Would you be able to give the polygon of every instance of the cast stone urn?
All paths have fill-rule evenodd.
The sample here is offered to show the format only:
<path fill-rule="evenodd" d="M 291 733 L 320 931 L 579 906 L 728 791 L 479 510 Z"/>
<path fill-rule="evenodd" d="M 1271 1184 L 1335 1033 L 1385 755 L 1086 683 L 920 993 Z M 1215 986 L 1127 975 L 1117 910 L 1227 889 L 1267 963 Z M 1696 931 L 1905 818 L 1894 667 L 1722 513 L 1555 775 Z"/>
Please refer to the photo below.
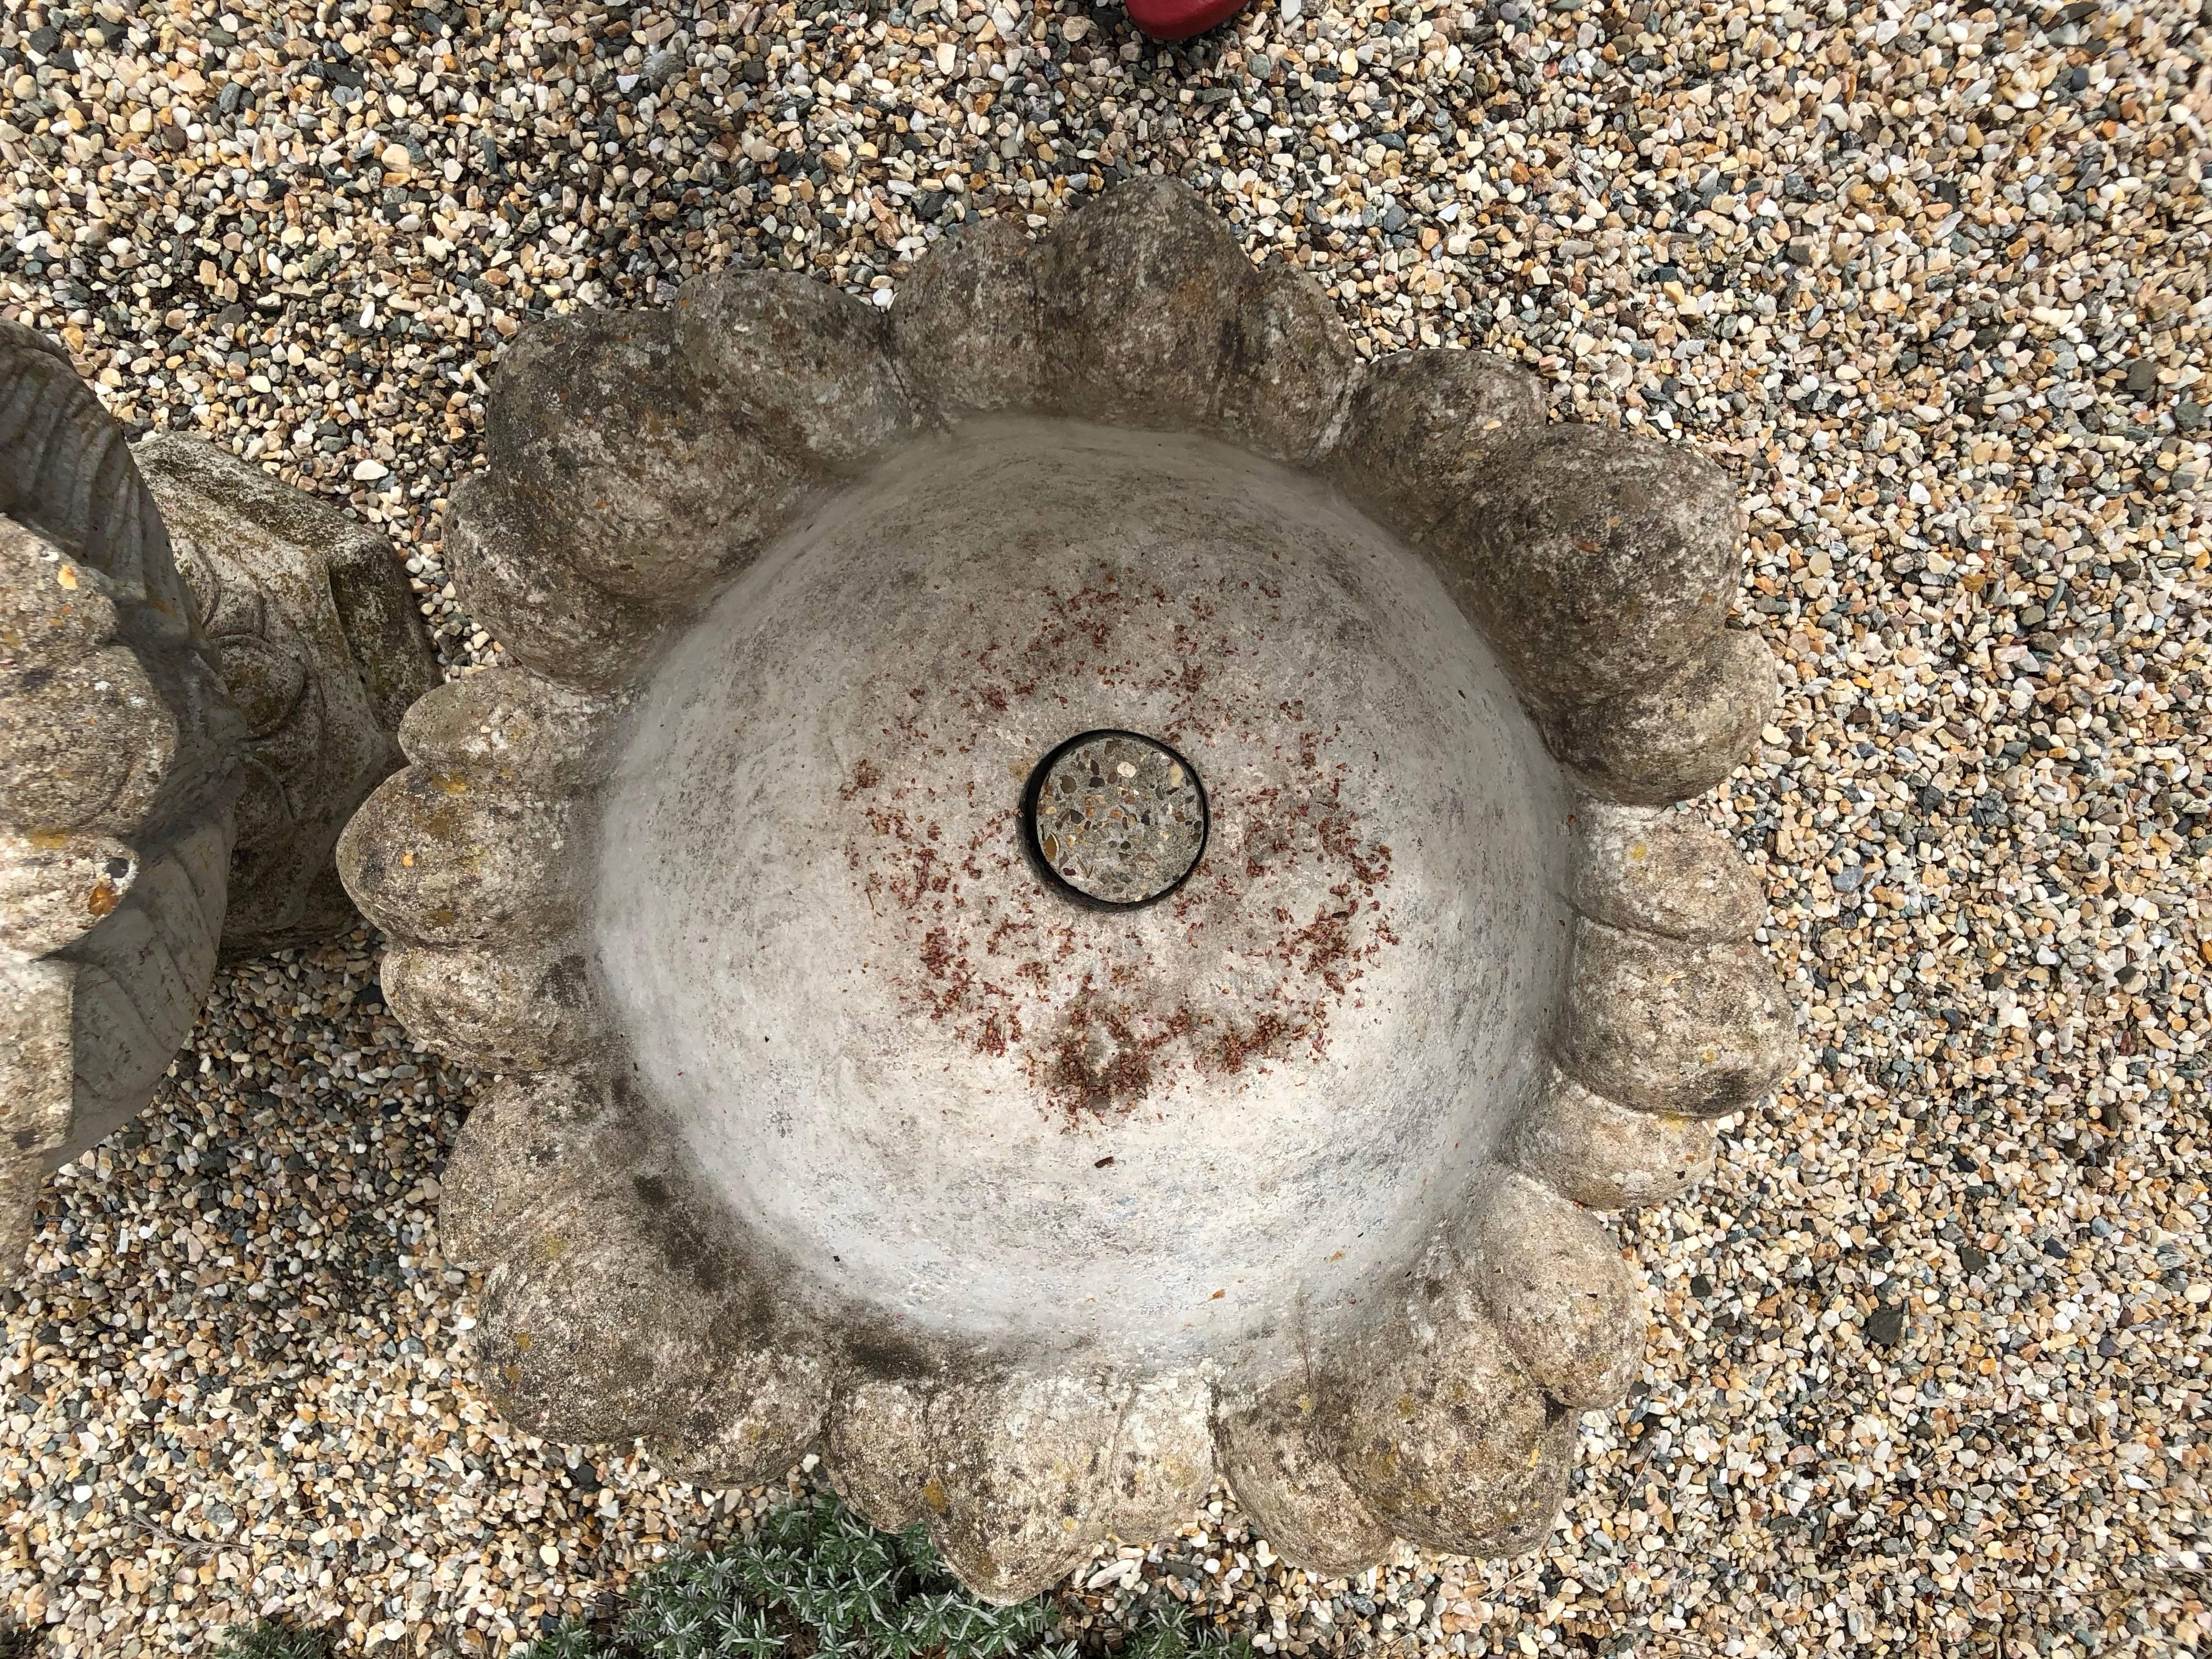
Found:
<path fill-rule="evenodd" d="M 1255 268 L 1186 188 L 1161 179 L 1124 186 L 1032 242 L 988 220 L 918 263 L 888 315 L 796 276 L 731 270 L 690 283 L 670 311 L 558 317 L 517 339 L 491 389 L 488 469 L 455 495 L 447 547 L 464 599 L 518 664 L 453 682 L 414 707 L 399 733 L 410 764 L 374 793 L 339 844 L 348 889 L 390 936 L 386 997 L 419 1037 L 501 1076 L 465 1126 L 443 1181 L 445 1249 L 488 1270 L 477 1340 L 485 1379 L 514 1421 L 550 1438 L 645 1443 L 669 1470 L 718 1486 L 774 1477 L 815 1446 L 847 1498 L 880 1525 L 926 1522 L 953 1569 L 986 1597 L 1031 1595 L 1114 1535 L 1138 1540 L 1176 1522 L 1224 1478 L 1279 1554 L 1330 1574 L 1376 1562 L 1397 1539 L 1466 1554 L 1520 1551 L 1547 1532 L 1569 1475 L 1577 1410 L 1614 1401 L 1641 1351 L 1635 1279 L 1592 1212 L 1674 1194 L 1711 1164 L 1711 1120 L 1753 1103 L 1794 1064 L 1792 1014 L 1753 943 L 1761 894 L 1724 839 L 1662 809 L 1723 778 L 1769 716 L 1775 672 L 1758 637 L 1723 626 L 1738 584 L 1738 511 L 1721 471 L 1691 453 L 1595 427 L 1550 425 L 1534 380 L 1482 355 L 1423 350 L 1362 363 L 1323 296 L 1297 276 Z"/>
<path fill-rule="evenodd" d="M 151 436 L 134 453 L 58 345 L 25 326 L 0 321 L 0 1282 L 20 1271 L 40 1182 L 48 1170 L 89 1148 L 144 1106 L 196 1018 L 219 959 L 310 943 L 354 925 L 331 857 L 339 830 L 370 788 L 400 763 L 393 732 L 406 708 L 438 682 L 434 659 L 403 569 L 383 538 L 250 465 L 186 436 Z"/>

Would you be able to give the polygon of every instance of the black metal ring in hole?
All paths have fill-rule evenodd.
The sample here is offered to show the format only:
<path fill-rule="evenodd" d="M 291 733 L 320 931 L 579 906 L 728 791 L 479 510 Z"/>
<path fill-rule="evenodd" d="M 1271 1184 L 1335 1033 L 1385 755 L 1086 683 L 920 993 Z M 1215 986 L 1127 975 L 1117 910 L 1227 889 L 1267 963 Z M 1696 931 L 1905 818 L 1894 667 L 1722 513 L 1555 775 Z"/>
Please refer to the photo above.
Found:
<path fill-rule="evenodd" d="M 1086 908 L 1105 911 L 1128 911 L 1149 907 L 1173 896 L 1199 867 L 1210 839 L 1210 805 L 1201 776 L 1186 756 L 1156 738 L 1121 728 L 1097 728 L 1077 733 L 1054 748 L 1034 768 L 1024 786 L 1021 804 L 1022 842 L 1026 855 L 1035 871 L 1051 888 Z M 1165 753 L 1183 768 L 1196 794 L 1200 811 L 1199 842 L 1188 867 L 1176 880 L 1157 894 L 1135 901 L 1109 901 L 1085 892 L 1063 878 L 1043 854 L 1036 823 L 1036 807 L 1044 781 L 1059 758 L 1079 745 L 1110 738 L 1127 738 Z"/>

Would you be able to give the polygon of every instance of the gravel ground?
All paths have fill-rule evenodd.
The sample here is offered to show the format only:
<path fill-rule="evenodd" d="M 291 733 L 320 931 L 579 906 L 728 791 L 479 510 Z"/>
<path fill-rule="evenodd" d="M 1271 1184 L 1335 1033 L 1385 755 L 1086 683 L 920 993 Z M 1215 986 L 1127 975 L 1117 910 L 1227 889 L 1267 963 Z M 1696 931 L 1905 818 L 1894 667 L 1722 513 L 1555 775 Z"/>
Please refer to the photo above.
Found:
<path fill-rule="evenodd" d="M 1513 353 L 1548 378 L 1559 414 L 1654 427 L 1725 459 L 1751 507 L 1749 605 L 1784 659 L 1785 705 L 1760 754 L 1705 807 L 1765 873 L 1774 909 L 1764 941 L 1802 1008 L 1814 1066 L 1769 1109 L 1735 1125 L 1711 1184 L 1620 1229 L 1653 1293 L 1648 1364 L 1627 1407 L 1587 1416 L 1578 1484 L 1546 1548 L 1507 1564 L 1412 1558 L 1348 1586 L 1287 1573 L 1223 1506 L 1160 1558 L 1106 1555 L 1069 1595 L 1072 1617 L 1110 1625 L 1139 1592 L 1194 1598 L 1291 1654 L 1413 1642 L 1462 1653 L 2191 1653 L 2206 1647 L 2207 1037 L 2206 368 L 2212 219 L 2200 181 L 2212 93 L 2200 0 L 1967 11 L 1951 5 L 1271 3 L 1183 52 L 1146 46 L 1112 9 L 648 7 L 29 3 L 0 16 L 0 311 L 59 333 L 124 419 L 204 432 L 388 530 L 456 672 L 499 656 L 451 599 L 436 540 L 445 492 L 477 457 L 483 378 L 507 337 L 548 309 L 665 301 L 681 276 L 730 261 L 802 267 L 892 303 L 904 261 L 964 215 L 1049 216 L 1133 171 L 1180 173 L 1233 216 L 1254 252 L 1310 269 L 1371 349 L 1446 343 Z M 46 1627 L 45 1654 L 180 1654 L 260 1611 L 330 1625 L 346 1651 L 496 1652 L 607 1593 L 682 1538 L 732 1526 L 769 1493 L 709 1494 L 507 1431 L 470 1378 L 470 1284 L 437 1254 L 435 1176 L 472 1080 L 405 1043 L 375 994 L 376 942 L 367 936 L 225 975 L 173 1081 L 138 1124 L 55 1178 L 0 1363 L 0 1616 Z"/>

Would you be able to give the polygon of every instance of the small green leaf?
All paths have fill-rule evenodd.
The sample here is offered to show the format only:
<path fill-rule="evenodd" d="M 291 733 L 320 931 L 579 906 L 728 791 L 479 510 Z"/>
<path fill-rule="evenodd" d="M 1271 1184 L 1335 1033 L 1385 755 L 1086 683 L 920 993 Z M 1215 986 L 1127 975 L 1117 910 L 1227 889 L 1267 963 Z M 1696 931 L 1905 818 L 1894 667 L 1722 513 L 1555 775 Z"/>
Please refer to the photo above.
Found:
<path fill-rule="evenodd" d="M 264 1620 L 251 1627 L 234 1626 L 226 1632 L 225 1644 L 216 1650 L 212 1659 L 329 1659 L 329 1649 L 320 1636 Z"/>

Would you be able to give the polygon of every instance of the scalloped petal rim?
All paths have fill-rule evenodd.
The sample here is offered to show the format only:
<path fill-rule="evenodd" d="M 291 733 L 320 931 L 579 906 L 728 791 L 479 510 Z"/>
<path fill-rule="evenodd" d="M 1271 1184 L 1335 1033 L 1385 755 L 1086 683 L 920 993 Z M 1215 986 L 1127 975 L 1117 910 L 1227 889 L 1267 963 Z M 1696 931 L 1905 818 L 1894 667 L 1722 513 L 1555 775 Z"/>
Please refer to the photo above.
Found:
<path fill-rule="evenodd" d="M 677 1469 L 725 1484 L 769 1477 L 819 1436 L 833 1479 L 863 1512 L 888 1526 L 925 1521 L 963 1580 L 995 1600 L 1034 1594 L 1109 1534 L 1136 1539 L 1169 1524 L 1224 1475 L 1285 1556 L 1329 1572 L 1374 1561 L 1395 1538 L 1464 1553 L 1526 1549 L 1549 1528 L 1572 1459 L 1574 1411 L 1615 1399 L 1637 1365 L 1640 1323 L 1634 1279 L 1589 1210 L 1663 1197 L 1710 1165 L 1709 1117 L 1747 1107 L 1796 1064 L 1789 1009 L 1748 939 L 1761 919 L 1756 885 L 1723 837 L 1659 809 L 1723 779 L 1755 733 L 1765 647 L 1722 628 L 1739 581 L 1739 515 L 1725 475 L 1694 453 L 1601 428 L 1544 425 L 1541 392 L 1521 369 L 1470 353 L 1414 352 L 1362 364 L 1327 302 L 1297 275 L 1250 265 L 1230 231 L 1179 184 L 1152 179 L 1112 192 L 1031 245 L 991 221 L 919 262 L 890 316 L 782 277 L 723 273 L 686 288 L 672 315 L 562 319 L 558 337 L 519 342 L 495 388 L 491 477 L 456 496 L 450 538 L 465 601 L 525 666 L 480 674 L 420 704 L 401 732 L 412 766 L 376 792 L 341 842 L 342 875 L 362 909 L 395 937 L 393 1003 L 422 1035 L 541 1070 L 501 1085 L 465 1128 L 445 1182 L 449 1246 L 490 1273 L 479 1349 L 502 1406 L 539 1434 L 592 1439 L 642 1435 Z M 1369 1297 L 1366 1322 L 1285 1374 L 1243 1375 L 1213 1362 L 1131 1376 L 1053 1371 L 878 1328 L 861 1308 L 848 1324 L 797 1326 L 774 1294 L 775 1264 L 738 1258 L 726 1212 L 630 1080 L 575 933 L 592 870 L 592 802 L 629 699 L 660 647 L 782 529 L 817 511 L 887 446 L 982 410 L 1022 410 L 1212 435 L 1322 474 L 1422 558 L 1506 665 L 1524 706 L 1582 790 L 1571 896 L 1581 943 L 1548 1075 L 1455 1217 Z"/>

